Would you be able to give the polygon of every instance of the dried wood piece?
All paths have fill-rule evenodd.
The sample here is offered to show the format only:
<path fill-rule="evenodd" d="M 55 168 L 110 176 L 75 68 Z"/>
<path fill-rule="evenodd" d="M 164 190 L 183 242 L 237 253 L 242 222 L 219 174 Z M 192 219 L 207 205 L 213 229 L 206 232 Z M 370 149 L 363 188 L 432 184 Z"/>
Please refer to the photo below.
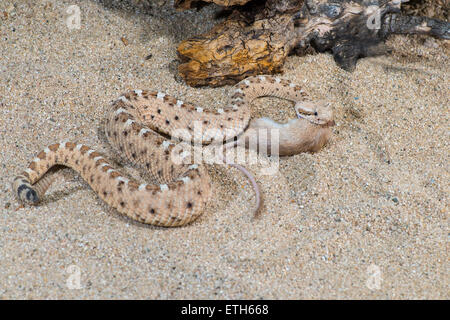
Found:
<path fill-rule="evenodd" d="M 271 74 L 280 72 L 288 54 L 303 52 L 311 46 L 320 52 L 331 51 L 338 65 L 350 72 L 354 69 L 359 58 L 386 53 L 384 41 L 390 34 L 422 34 L 444 39 L 450 39 L 450 26 L 449 22 L 423 17 L 402 15 L 400 5 L 407 0 L 380 0 L 376 6 L 372 0 L 304 0 L 267 0 L 258 6 L 248 5 L 235 10 L 226 20 L 215 27 L 209 32 L 182 42 L 177 49 L 182 62 L 179 67 L 180 74 L 189 85 L 196 86 L 206 85 L 217 86 L 234 83 L 248 76 L 259 74 Z"/>
<path fill-rule="evenodd" d="M 194 86 L 208 85 L 213 86 L 220 86 L 226 84 L 233 84 L 251 75 L 262 74 L 272 74 L 280 72 L 287 56 L 295 45 L 297 36 L 294 26 L 294 13 L 301 9 L 302 0 L 269 0 L 261 5 L 248 8 L 244 11 L 235 11 L 223 22 L 214 27 L 211 31 L 182 42 L 177 49 L 182 62 L 179 68 L 180 74 L 189 85 Z"/>
<path fill-rule="evenodd" d="M 289 52 L 288 41 L 293 37 L 294 27 L 291 16 L 281 15 L 274 19 L 264 19 L 256 21 L 252 24 L 248 24 L 240 14 L 236 13 L 233 17 L 216 26 L 208 33 L 183 42 L 179 45 L 178 52 L 183 62 L 179 67 L 179 72 L 188 84 L 194 86 L 204 85 L 217 86 L 235 83 L 251 75 L 260 74 L 272 74 L 280 71 Z"/>

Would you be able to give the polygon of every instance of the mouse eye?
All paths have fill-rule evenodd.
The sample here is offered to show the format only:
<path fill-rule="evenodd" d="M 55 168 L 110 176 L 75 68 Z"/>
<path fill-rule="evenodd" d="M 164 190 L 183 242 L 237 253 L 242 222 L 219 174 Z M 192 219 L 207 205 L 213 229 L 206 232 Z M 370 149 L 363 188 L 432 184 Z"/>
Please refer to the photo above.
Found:
<path fill-rule="evenodd" d="M 316 110 L 314 113 L 314 116 L 317 116 L 318 114 L 318 112 Z"/>

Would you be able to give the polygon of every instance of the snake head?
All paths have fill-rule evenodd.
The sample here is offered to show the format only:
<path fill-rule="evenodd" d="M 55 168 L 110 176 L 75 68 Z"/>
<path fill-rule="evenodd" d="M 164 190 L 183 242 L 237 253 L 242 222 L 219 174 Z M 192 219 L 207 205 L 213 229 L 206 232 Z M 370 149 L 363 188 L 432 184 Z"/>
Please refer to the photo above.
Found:
<path fill-rule="evenodd" d="M 331 107 L 331 104 L 323 100 L 313 102 L 311 101 L 303 101 L 297 102 L 294 107 L 298 118 L 304 119 L 314 124 L 322 126 L 331 126 L 335 125 L 333 111 Z"/>

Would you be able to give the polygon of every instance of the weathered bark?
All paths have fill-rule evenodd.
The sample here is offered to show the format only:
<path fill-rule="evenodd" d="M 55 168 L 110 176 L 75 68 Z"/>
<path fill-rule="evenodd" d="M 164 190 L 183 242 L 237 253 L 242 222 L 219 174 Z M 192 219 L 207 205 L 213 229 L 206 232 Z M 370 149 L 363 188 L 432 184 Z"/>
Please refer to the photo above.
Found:
<path fill-rule="evenodd" d="M 353 71 L 359 58 L 385 53 L 385 47 L 383 42 L 390 34 L 422 34 L 450 40 L 450 23 L 424 17 L 405 16 L 401 14 L 399 1 L 389 0 L 379 1 L 380 6 L 372 6 L 373 1 L 365 0 L 342 0 L 340 5 L 329 5 L 323 0 L 307 0 L 307 5 L 303 7 L 299 15 L 299 30 L 307 35 L 300 40 L 299 46 L 303 47 L 306 43 L 310 43 L 320 52 L 331 50 L 338 65 L 348 71 Z M 325 4 L 317 5 L 317 1 L 325 2 Z"/>
<path fill-rule="evenodd" d="M 200 36 L 183 42 L 177 48 L 183 62 L 179 67 L 180 73 L 187 83 L 194 86 L 205 85 L 215 86 L 234 83 L 248 76 L 256 74 L 271 74 L 280 72 L 286 58 L 294 43 L 288 44 L 289 40 L 294 38 L 294 24 L 290 15 L 280 15 L 275 19 L 262 19 L 250 24 L 236 11 L 229 19 L 213 28 L 207 35 Z"/>
<path fill-rule="evenodd" d="M 179 72 L 188 84 L 194 86 L 206 85 L 215 86 L 235 83 L 250 75 L 279 73 L 288 54 L 301 52 L 312 45 L 318 52 L 331 51 L 337 63 L 343 68 L 349 71 L 355 69 L 358 58 L 385 53 L 383 41 L 391 34 L 397 33 L 408 34 L 423 34 L 450 40 L 450 23 L 428 18 L 401 15 L 399 0 L 378 0 L 379 6 L 373 6 L 374 0 L 304 0 L 268 0 L 253 3 L 236 10 L 224 21 L 207 33 L 182 42 L 177 49 L 182 62 L 179 67 Z"/>
<path fill-rule="evenodd" d="M 181 75 L 189 85 L 196 86 L 204 85 L 219 86 L 226 84 L 233 84 L 251 75 L 260 74 L 271 74 L 280 72 L 287 56 L 295 45 L 297 36 L 294 25 L 294 13 L 300 9 L 302 4 L 301 0 L 282 1 L 270 0 L 261 6 L 252 6 L 249 11 L 241 12 L 236 10 L 223 22 L 219 24 L 207 33 L 182 42 L 177 49 L 183 63 L 178 67 Z"/>

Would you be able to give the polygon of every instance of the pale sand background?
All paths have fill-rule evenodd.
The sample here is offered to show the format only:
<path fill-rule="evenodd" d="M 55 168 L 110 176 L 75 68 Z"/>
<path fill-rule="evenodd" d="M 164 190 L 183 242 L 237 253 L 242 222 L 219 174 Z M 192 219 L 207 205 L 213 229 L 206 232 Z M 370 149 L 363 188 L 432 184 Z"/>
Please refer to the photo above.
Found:
<path fill-rule="evenodd" d="M 279 172 L 274 176 L 262 176 L 258 165 L 250 165 L 262 188 L 265 207 L 259 218 L 251 218 L 254 195 L 245 178 L 234 169 L 210 165 L 215 197 L 202 217 L 189 226 L 173 229 L 149 227 L 124 218 L 104 204 L 78 175 L 67 182 L 55 185 L 40 206 L 21 208 L 10 192 L 10 182 L 42 148 L 54 142 L 70 139 L 85 143 L 106 153 L 111 152 L 99 130 L 107 105 L 126 90 L 133 88 L 157 89 L 208 108 L 218 108 L 226 104 L 229 87 L 194 89 L 176 79 L 176 45 L 182 40 L 207 30 L 216 22 L 209 21 L 218 8 L 208 7 L 201 10 L 177 13 L 168 5 L 143 12 L 142 6 L 119 5 L 109 6 L 93 1 L 22 1 L 2 0 L 0 4 L 0 101 L 1 105 L 0 294 L 1 298 L 251 298 L 299 299 L 308 298 L 449 298 L 448 230 L 449 152 L 449 43 L 399 36 L 388 42 L 394 49 L 392 55 L 361 60 L 353 74 L 339 69 L 329 54 L 288 58 L 283 76 L 303 85 L 312 95 L 333 101 L 337 123 L 331 143 L 317 154 L 303 154 L 281 160 Z M 253 107 L 256 115 L 269 115 L 280 121 L 295 116 L 289 104 L 275 99 L 262 99 Z M 69 31 L 64 23 L 65 9 L 72 4 L 79 5 L 82 13 L 82 30 Z M 82 289 L 70 290 L 66 285 L 70 264 L 80 267 Z M 372 280 L 377 266 L 381 273 L 380 288 Z M 143 60 L 150 52 L 154 56 L 148 61 Z M 127 47 L 121 42 L 121 36 L 128 40 Z"/>

